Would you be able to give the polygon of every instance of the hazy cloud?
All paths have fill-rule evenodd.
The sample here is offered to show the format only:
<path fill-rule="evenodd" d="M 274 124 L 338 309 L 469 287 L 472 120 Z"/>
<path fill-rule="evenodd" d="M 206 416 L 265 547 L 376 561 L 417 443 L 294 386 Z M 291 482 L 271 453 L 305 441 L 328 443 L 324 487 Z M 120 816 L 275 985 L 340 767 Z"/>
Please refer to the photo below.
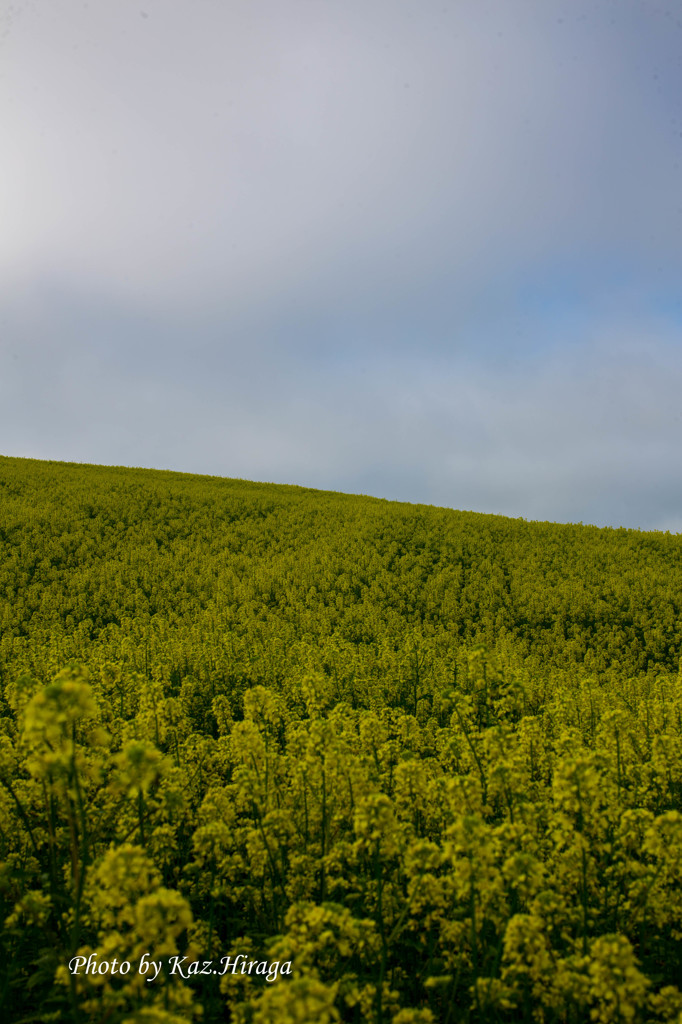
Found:
<path fill-rule="evenodd" d="M 680 445 L 682 222 L 682 19 L 655 2 L 497 0 L 356 2 L 172 0 L 94 5 L 54 0 L 49 5 L 23 4 L 4 19 L 0 113 L 4 127 L 0 254 L 0 422 L 7 454 L 149 465 L 299 483 L 537 518 L 676 528 L 682 523 Z"/>

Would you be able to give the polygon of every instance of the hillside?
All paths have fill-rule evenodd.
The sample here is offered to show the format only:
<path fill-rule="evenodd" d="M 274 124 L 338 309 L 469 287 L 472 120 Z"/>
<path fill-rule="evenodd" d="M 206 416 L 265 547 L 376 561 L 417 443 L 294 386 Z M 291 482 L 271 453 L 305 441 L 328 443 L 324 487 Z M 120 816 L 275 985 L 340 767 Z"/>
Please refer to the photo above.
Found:
<path fill-rule="evenodd" d="M 202 1006 L 205 1021 L 463 1021 L 682 1021 L 682 781 L 682 686 L 677 672 L 682 648 L 682 536 L 526 521 L 301 488 L 174 473 L 0 458 L 0 889 L 4 926 L 0 1007 L 5 1019 L 174 1021 L 187 1020 Z M 268 981 L 263 972 L 186 976 L 168 958 L 218 962 L 241 952 L 255 963 L 291 962 L 291 976 Z M 130 975 L 70 973 L 66 964 L 94 952 L 101 962 L 129 962 Z M 152 985 L 137 969 L 143 954 L 161 966 Z"/>

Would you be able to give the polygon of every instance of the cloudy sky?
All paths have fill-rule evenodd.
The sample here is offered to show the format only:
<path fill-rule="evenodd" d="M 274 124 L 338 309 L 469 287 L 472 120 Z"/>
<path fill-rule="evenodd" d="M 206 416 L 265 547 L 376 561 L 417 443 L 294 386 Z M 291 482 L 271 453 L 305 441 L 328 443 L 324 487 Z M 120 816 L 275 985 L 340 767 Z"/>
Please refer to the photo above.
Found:
<path fill-rule="evenodd" d="M 533 519 L 682 531 L 682 11 L 677 3 L 639 0 L 15 0 L 0 7 L 0 452 L 5 455 L 162 468 L 296 484 Z"/>

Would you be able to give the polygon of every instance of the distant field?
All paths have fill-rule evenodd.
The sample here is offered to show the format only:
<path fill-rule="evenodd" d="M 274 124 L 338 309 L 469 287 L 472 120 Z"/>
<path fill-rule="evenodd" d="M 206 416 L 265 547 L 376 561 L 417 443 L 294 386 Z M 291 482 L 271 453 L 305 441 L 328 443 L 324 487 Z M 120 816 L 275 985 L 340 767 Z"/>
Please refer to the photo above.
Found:
<path fill-rule="evenodd" d="M 682 1022 L 682 536 L 518 520 L 314 490 L 183 474 L 0 458 L 0 1020 L 172 1024 L 194 1020 L 268 1024 L 483 1022 Z"/>

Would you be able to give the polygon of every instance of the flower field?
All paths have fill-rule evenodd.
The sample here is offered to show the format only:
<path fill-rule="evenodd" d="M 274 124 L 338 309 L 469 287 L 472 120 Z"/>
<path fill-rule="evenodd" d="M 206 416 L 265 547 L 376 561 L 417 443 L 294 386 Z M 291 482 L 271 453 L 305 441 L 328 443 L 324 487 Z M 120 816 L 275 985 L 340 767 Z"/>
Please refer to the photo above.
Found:
<path fill-rule="evenodd" d="M 86 1024 L 172 1024 L 194 1021 L 260 1024 L 545 1022 L 549 1024 L 682 1024 L 682 538 L 665 534 L 536 523 L 319 491 L 180 474 L 1 458 L 0 471 L 0 1020 Z"/>

